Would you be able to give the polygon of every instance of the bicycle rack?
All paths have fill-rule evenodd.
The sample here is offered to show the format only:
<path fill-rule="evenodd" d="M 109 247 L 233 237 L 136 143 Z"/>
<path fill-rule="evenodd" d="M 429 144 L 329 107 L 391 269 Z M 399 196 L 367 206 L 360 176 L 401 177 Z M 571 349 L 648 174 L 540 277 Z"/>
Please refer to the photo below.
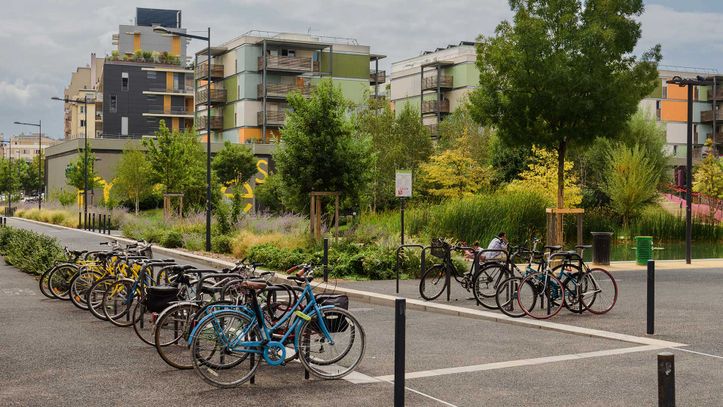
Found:
<path fill-rule="evenodd" d="M 401 251 L 405 248 L 418 248 L 422 249 L 421 260 L 421 273 L 423 273 L 425 269 L 425 251 L 429 248 L 419 244 L 405 244 L 399 246 L 396 252 L 396 263 L 395 267 L 396 277 L 396 294 L 399 294 L 400 269 L 400 255 Z"/>

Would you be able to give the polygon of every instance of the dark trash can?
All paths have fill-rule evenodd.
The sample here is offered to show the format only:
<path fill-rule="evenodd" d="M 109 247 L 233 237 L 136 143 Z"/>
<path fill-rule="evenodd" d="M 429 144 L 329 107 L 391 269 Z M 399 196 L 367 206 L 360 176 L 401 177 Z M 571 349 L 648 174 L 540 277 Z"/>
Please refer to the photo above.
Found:
<path fill-rule="evenodd" d="M 612 240 L 613 232 L 591 232 L 593 238 L 592 245 L 593 253 L 592 258 L 594 264 L 605 265 L 609 265 L 611 260 Z"/>

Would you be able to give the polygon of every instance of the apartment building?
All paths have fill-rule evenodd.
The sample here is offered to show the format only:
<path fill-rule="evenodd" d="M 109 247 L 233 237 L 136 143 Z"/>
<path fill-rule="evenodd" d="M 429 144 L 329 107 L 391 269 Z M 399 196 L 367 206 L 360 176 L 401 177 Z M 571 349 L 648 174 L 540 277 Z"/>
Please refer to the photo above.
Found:
<path fill-rule="evenodd" d="M 64 91 L 64 98 L 68 100 L 82 100 L 86 98 L 94 103 L 86 105 L 81 103 L 68 102 L 64 103 L 64 139 L 69 140 L 84 137 L 86 130 L 89 138 L 94 138 L 100 133 L 102 120 L 102 95 L 98 93 L 98 81 L 102 74 L 104 59 L 96 57 L 95 53 L 91 53 L 90 64 L 83 67 L 79 67 L 71 75 L 71 79 Z M 87 117 L 85 111 L 87 107 Z"/>
<path fill-rule="evenodd" d="M 410 105 L 421 113 L 422 121 L 430 130 L 433 136 L 437 136 L 438 125 L 446 116 L 465 103 L 468 95 L 479 84 L 479 72 L 476 65 L 476 50 L 474 42 L 464 41 L 454 45 L 450 45 L 445 48 L 438 48 L 433 51 L 426 51 L 420 55 L 392 63 L 389 98 L 396 111 L 401 111 L 404 105 Z"/>
<path fill-rule="evenodd" d="M 205 139 L 207 114 L 207 99 L 211 99 L 210 127 L 213 141 L 227 140 L 238 143 L 268 143 L 278 138 L 286 117 L 287 106 L 286 97 L 293 90 L 308 96 L 322 78 L 331 78 L 336 86 L 340 87 L 345 97 L 355 103 L 362 103 L 371 86 L 384 83 L 384 71 L 378 70 L 378 62 L 383 56 L 370 54 L 370 47 L 358 44 L 356 40 L 348 38 L 328 37 L 300 34 L 251 31 L 211 49 L 210 93 L 208 83 L 208 64 L 206 50 L 199 51 L 196 55 L 197 60 L 195 73 L 196 85 L 196 127 Z M 371 62 L 375 64 L 375 70 L 370 69 Z"/>
<path fill-rule="evenodd" d="M 39 133 L 26 134 L 22 133 L 18 135 L 10 137 L 7 141 L 2 137 L 3 142 L 0 145 L 0 157 L 7 158 L 12 157 L 13 160 L 24 160 L 29 162 L 36 158 L 40 149 L 44 152 L 49 147 L 61 143 L 60 140 L 49 138 L 44 135 L 39 139 Z"/>

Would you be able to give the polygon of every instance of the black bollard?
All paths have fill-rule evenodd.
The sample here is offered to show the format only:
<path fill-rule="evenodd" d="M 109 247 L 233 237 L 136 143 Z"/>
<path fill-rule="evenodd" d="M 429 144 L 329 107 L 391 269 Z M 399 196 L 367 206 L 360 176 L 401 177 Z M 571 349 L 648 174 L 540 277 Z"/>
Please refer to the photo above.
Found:
<path fill-rule="evenodd" d="M 659 407 L 675 407 L 675 379 L 674 356 L 671 352 L 662 352 L 657 355 L 658 367 L 658 403 Z"/>
<path fill-rule="evenodd" d="M 395 337 L 394 360 L 394 407 L 404 407 L 405 378 L 405 331 L 406 309 L 406 299 L 398 297 L 395 301 Z"/>
<path fill-rule="evenodd" d="M 91 231 L 94 232 L 95 232 L 95 228 L 96 224 L 95 221 L 96 215 L 94 212 L 91 216 L 92 220 L 91 221 Z"/>
<path fill-rule="evenodd" d="M 655 264 L 654 260 L 648 260 L 647 267 L 647 329 L 646 331 L 648 335 L 654 335 L 654 317 L 655 295 L 654 279 L 655 269 Z"/>
<path fill-rule="evenodd" d="M 80 211 L 78 214 L 78 229 L 81 229 L 82 227 L 82 215 Z"/>

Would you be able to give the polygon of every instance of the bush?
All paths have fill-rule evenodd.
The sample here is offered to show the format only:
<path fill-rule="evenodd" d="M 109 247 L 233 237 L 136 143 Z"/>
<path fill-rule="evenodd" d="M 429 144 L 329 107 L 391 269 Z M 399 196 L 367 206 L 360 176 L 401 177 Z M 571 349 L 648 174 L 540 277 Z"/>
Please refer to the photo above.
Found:
<path fill-rule="evenodd" d="M 228 254 L 232 252 L 232 240 L 231 236 L 225 235 L 218 235 L 213 237 L 212 242 L 212 251 L 217 253 Z"/>
<path fill-rule="evenodd" d="M 278 270 L 285 270 L 297 264 L 307 262 L 310 257 L 308 253 L 304 254 L 302 250 L 298 249 L 294 250 L 279 248 L 271 244 L 262 244 L 250 248 L 248 252 L 248 260 L 251 261 L 264 263 L 265 267 Z"/>
<path fill-rule="evenodd" d="M 183 235 L 179 232 L 174 230 L 170 230 L 164 235 L 160 243 L 163 246 L 167 248 L 174 248 L 183 247 L 184 240 L 183 239 Z"/>
<path fill-rule="evenodd" d="M 6 262 L 14 266 L 23 271 L 34 274 L 41 274 L 60 260 L 64 258 L 64 251 L 58 244 L 56 239 L 29 231 L 8 227 L 0 229 L 0 252 L 4 257 Z"/>

